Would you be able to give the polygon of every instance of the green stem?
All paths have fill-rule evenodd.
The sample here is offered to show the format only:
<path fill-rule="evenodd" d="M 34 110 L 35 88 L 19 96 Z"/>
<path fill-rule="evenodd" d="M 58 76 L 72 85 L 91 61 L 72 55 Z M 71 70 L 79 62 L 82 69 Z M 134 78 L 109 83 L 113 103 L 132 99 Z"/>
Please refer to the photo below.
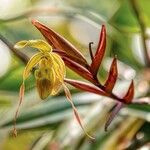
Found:
<path fill-rule="evenodd" d="M 137 0 L 129 0 L 135 15 L 139 24 L 141 30 L 141 34 L 144 51 L 145 59 L 145 63 L 149 68 L 150 66 L 150 59 L 147 48 L 146 43 L 146 28 L 144 19 L 141 13 L 141 10 L 138 4 Z"/>

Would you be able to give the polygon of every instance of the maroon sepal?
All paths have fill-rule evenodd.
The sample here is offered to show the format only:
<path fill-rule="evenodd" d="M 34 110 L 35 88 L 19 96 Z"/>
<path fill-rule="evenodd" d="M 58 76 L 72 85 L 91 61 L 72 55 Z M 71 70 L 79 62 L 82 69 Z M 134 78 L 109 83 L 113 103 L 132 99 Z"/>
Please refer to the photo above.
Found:
<path fill-rule="evenodd" d="M 91 64 L 91 72 L 92 72 L 94 76 L 96 76 L 101 63 L 103 59 L 104 53 L 105 55 L 106 41 L 106 30 L 104 25 L 102 25 L 101 33 L 100 34 L 100 38 L 97 49 Z"/>
<path fill-rule="evenodd" d="M 106 91 L 111 92 L 113 89 L 117 79 L 118 75 L 117 63 L 117 59 L 115 58 L 114 58 L 112 63 L 111 66 L 108 77 L 104 85 Z"/>
<path fill-rule="evenodd" d="M 78 74 L 82 77 L 93 83 L 95 83 L 95 79 L 94 81 L 92 74 L 89 72 L 90 71 L 79 64 L 70 59 L 66 57 L 62 57 L 63 60 L 68 67 L 72 70 Z"/>
<path fill-rule="evenodd" d="M 81 81 L 69 79 L 64 78 L 66 79 L 63 80 L 67 83 L 68 83 L 73 86 L 77 88 L 78 89 L 85 91 L 86 91 L 100 95 L 107 96 L 108 94 L 101 90 L 97 87 L 91 84 Z"/>
<path fill-rule="evenodd" d="M 85 58 L 81 53 L 81 52 L 76 49 L 72 44 L 60 35 L 51 29 L 47 27 L 43 24 L 42 24 L 36 20 L 32 20 L 32 24 L 40 31 L 50 45 L 55 49 L 65 51 L 68 57 L 70 56 L 73 57 L 73 60 L 83 66 L 86 67 L 88 66 L 88 64 Z"/>
<path fill-rule="evenodd" d="M 133 99 L 134 95 L 134 84 L 133 79 L 126 94 L 123 98 L 123 101 L 128 104 L 129 103 L 131 103 Z"/>

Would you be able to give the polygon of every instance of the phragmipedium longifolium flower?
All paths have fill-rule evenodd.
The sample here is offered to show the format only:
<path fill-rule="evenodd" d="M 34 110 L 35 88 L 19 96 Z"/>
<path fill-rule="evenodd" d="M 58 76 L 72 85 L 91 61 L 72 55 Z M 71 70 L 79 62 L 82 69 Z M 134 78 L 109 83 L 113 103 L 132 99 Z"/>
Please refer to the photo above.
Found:
<path fill-rule="evenodd" d="M 42 40 L 30 40 L 28 41 L 24 40 L 15 44 L 15 48 L 17 49 L 21 49 L 26 47 L 30 47 L 35 48 L 39 50 L 39 52 L 32 56 L 25 67 L 24 71 L 23 72 L 23 81 L 21 87 L 20 85 L 20 90 L 19 103 L 18 108 L 17 108 L 14 120 L 14 134 L 17 135 L 16 125 L 16 121 L 18 114 L 20 106 L 22 102 L 24 96 L 25 86 L 25 81 L 30 75 L 33 69 L 35 67 L 34 74 L 36 81 L 36 85 L 39 95 L 42 100 L 46 99 L 49 95 L 56 95 L 62 87 L 64 90 L 67 99 L 71 104 L 76 119 L 83 130 L 88 137 L 92 138 L 85 130 L 81 122 L 81 120 L 77 110 L 73 103 L 69 89 L 67 87 L 64 82 L 64 79 L 66 75 L 66 68 L 64 63 L 61 57 L 56 53 L 52 51 L 52 47 L 44 41 Z"/>

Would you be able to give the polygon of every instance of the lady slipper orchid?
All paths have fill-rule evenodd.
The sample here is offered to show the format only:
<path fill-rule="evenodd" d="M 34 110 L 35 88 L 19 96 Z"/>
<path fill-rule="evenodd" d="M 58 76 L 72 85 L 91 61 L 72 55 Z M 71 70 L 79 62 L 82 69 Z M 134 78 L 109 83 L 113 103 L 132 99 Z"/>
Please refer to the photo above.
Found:
<path fill-rule="evenodd" d="M 25 68 L 23 75 L 23 82 L 20 88 L 20 101 L 15 115 L 14 132 L 17 135 L 16 128 L 16 120 L 18 113 L 19 108 L 23 99 L 24 93 L 24 85 L 25 79 L 29 76 L 32 69 L 36 66 L 36 70 L 34 71 L 36 80 L 37 89 L 41 99 L 45 99 L 50 95 L 54 95 L 58 93 L 60 88 L 63 87 L 67 98 L 71 105 L 73 109 L 76 119 L 86 135 L 93 139 L 84 129 L 82 125 L 80 117 L 72 101 L 71 95 L 69 90 L 64 83 L 67 83 L 81 90 L 90 92 L 104 96 L 109 97 L 117 101 L 117 103 L 112 110 L 109 115 L 106 122 L 105 126 L 105 130 L 107 130 L 110 124 L 117 114 L 118 114 L 119 110 L 127 104 L 134 103 L 132 102 L 134 95 L 134 84 L 132 80 L 130 85 L 125 95 L 122 97 L 117 96 L 113 91 L 115 85 L 118 77 L 118 73 L 117 60 L 116 55 L 111 64 L 107 79 L 103 85 L 98 78 L 98 72 L 104 56 L 106 49 L 106 30 L 105 25 L 102 25 L 99 42 L 95 54 L 93 54 L 91 46 L 92 42 L 89 43 L 89 49 L 91 57 L 91 64 L 89 64 L 85 57 L 68 41 L 56 32 L 49 28 L 43 24 L 36 20 L 32 20 L 33 25 L 42 33 L 46 40 L 49 44 L 41 40 L 36 40 L 24 41 L 18 42 L 15 46 L 16 49 L 20 49 L 27 46 L 39 49 L 41 51 L 36 54 L 30 59 Z M 66 72 L 65 65 L 82 77 L 86 80 L 90 82 L 90 83 L 85 82 L 71 79 L 66 79 L 65 76 Z"/>
<path fill-rule="evenodd" d="M 14 122 L 14 134 L 17 135 L 16 124 L 16 120 L 18 115 L 19 109 L 23 99 L 24 95 L 25 85 L 24 86 L 25 81 L 29 76 L 34 67 L 36 67 L 34 74 L 36 81 L 37 90 L 41 99 L 43 100 L 47 98 L 50 95 L 56 95 L 59 91 L 61 87 L 63 87 L 67 100 L 70 102 L 74 112 L 74 114 L 79 124 L 87 136 L 93 139 L 85 130 L 81 122 L 81 120 L 77 110 L 72 100 L 70 92 L 64 82 L 64 79 L 66 75 L 66 70 L 65 65 L 61 57 L 56 53 L 52 51 L 52 47 L 44 41 L 42 40 L 33 40 L 25 41 L 26 40 L 16 43 L 15 48 L 17 49 L 21 49 L 26 47 L 30 47 L 38 49 L 40 52 L 37 53 L 31 57 L 26 66 L 23 73 L 23 82 L 20 88 L 19 104 L 15 115 Z"/>

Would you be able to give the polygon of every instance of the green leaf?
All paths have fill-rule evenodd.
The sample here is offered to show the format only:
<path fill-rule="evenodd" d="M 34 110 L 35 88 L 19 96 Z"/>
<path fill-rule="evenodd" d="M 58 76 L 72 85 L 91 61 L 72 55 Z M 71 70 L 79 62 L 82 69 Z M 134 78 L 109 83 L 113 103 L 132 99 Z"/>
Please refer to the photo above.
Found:
<path fill-rule="evenodd" d="M 71 106 L 66 99 L 66 97 L 62 97 L 62 96 L 60 97 L 56 97 L 43 102 L 43 100 L 40 104 L 25 110 L 23 111 L 25 112 L 21 113 L 17 120 L 17 125 L 19 129 L 26 129 L 33 128 L 37 128 L 49 125 L 56 125 L 56 123 L 58 123 L 70 117 L 71 110 Z M 89 105 L 94 102 L 94 98 L 92 98 L 92 99 L 84 94 L 81 94 L 82 97 L 85 96 L 85 98 L 79 101 L 76 99 L 79 99 L 79 94 L 76 95 L 78 96 L 73 96 L 74 103 L 77 107 L 82 106 L 82 107 L 85 106 Z M 0 128 L 8 128 L 12 127 L 13 123 L 13 119 L 8 121 L 0 125 Z M 96 100 L 99 96 L 95 98 Z M 92 95 L 91 93 L 90 95 Z"/>
<path fill-rule="evenodd" d="M 120 7 L 116 13 L 113 17 L 114 18 L 111 18 L 110 22 L 119 28 L 124 30 L 127 31 L 135 32 L 136 30 L 136 32 L 140 30 L 139 29 L 138 23 L 132 11 L 132 7 L 131 9 L 130 4 L 127 0 L 123 0 L 123 2 L 122 2 Z"/>
<path fill-rule="evenodd" d="M 14 68 L 14 69 L 9 71 L 6 75 L 1 78 L 0 79 L 0 90 L 12 91 L 13 92 L 18 92 L 21 84 L 22 84 L 22 76 L 24 68 L 24 66 L 18 66 L 18 68 Z M 29 87 L 33 86 L 34 82 L 33 77 L 32 75 L 30 78 L 26 80 L 26 85 Z M 26 89 L 28 89 L 27 87 Z"/>

